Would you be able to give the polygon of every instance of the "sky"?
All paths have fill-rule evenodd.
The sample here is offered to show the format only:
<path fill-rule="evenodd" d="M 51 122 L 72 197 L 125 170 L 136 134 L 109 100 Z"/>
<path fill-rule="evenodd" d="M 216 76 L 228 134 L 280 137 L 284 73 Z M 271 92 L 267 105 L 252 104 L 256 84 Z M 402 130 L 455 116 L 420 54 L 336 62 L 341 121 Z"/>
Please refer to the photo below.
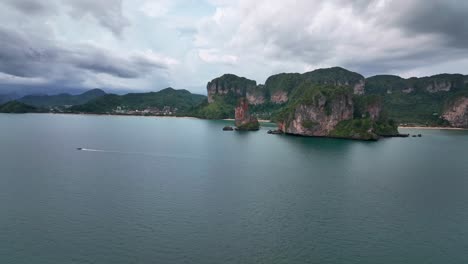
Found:
<path fill-rule="evenodd" d="M 195 93 L 206 94 L 206 82 L 225 73 L 231 73 L 264 83 L 268 76 L 283 72 L 304 72 L 326 67 L 340 66 L 367 76 L 379 74 L 396 74 L 404 77 L 425 76 L 441 73 L 468 73 L 468 1 L 461 0 L 228 0 L 17 0 L 1 0 L 0 5 L 0 94 L 18 91 L 49 93 L 96 88 L 114 92 L 143 91 L 155 91 L 168 87 L 188 90 Z"/>

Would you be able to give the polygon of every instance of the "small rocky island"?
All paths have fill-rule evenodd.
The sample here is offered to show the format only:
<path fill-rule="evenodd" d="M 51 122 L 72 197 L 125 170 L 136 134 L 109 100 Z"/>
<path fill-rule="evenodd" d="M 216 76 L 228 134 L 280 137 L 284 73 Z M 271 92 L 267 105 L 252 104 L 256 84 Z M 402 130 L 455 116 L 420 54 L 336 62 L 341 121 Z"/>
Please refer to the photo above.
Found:
<path fill-rule="evenodd" d="M 241 97 L 238 101 L 238 104 L 235 109 L 235 120 L 236 130 L 243 131 L 255 131 L 259 130 L 259 124 L 258 119 L 250 114 L 249 109 L 249 105 L 247 100 L 245 97 Z"/>

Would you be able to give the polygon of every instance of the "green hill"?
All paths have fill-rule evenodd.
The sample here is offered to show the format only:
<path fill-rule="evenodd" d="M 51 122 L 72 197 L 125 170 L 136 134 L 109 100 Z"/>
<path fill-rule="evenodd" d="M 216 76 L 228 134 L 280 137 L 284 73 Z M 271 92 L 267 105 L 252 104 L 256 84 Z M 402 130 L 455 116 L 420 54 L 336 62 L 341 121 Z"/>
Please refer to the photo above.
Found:
<path fill-rule="evenodd" d="M 84 104 L 71 107 L 70 111 L 74 112 L 93 113 L 106 113 L 131 114 L 137 111 L 141 112 L 146 110 L 148 114 L 154 114 L 163 113 L 164 108 L 166 112 L 171 112 L 171 114 L 181 114 L 185 113 L 206 100 L 206 96 L 203 95 L 193 94 L 186 90 L 176 90 L 172 88 L 167 88 L 158 92 L 140 93 L 133 93 L 122 95 L 108 94 L 88 102 Z"/>
<path fill-rule="evenodd" d="M 25 104 L 21 102 L 15 101 L 11 101 L 1 105 L 0 106 L 0 113 L 29 113 L 42 112 L 42 110 L 36 107 Z"/>
<path fill-rule="evenodd" d="M 65 93 L 56 95 L 31 95 L 25 96 L 18 100 L 19 101 L 31 105 L 38 107 L 52 107 L 63 106 L 80 105 L 102 96 L 106 94 L 103 90 L 97 89 L 93 89 L 78 95 L 73 95 Z"/>

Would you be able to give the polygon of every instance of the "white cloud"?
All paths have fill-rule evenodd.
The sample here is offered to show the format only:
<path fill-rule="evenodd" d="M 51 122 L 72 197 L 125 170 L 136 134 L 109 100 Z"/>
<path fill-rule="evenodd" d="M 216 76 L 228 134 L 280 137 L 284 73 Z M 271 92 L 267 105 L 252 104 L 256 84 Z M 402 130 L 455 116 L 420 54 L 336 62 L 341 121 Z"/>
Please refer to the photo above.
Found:
<path fill-rule="evenodd" d="M 222 54 L 218 51 L 214 49 L 200 49 L 198 53 L 199 57 L 204 61 L 208 63 L 221 63 L 232 64 L 236 64 L 238 60 L 238 57 L 233 55 L 226 54 Z"/>
<path fill-rule="evenodd" d="M 367 74 L 403 71 L 408 69 L 459 57 L 461 49 L 447 45 L 447 37 L 438 32 L 422 31 L 409 31 L 408 26 L 401 25 L 402 18 L 410 16 L 427 3 L 417 0 L 408 2 L 403 0 L 389 1 L 382 0 L 374 1 L 356 1 L 334 0 L 327 1 L 313 0 L 298 0 L 286 3 L 280 0 L 259 0 L 255 1 L 239 0 L 218 7 L 212 16 L 204 19 L 199 23 L 196 44 L 200 50 L 214 50 L 220 54 L 241 54 L 238 59 L 240 65 L 249 64 L 249 68 L 264 79 L 270 72 L 263 65 L 280 65 L 277 70 L 295 68 L 297 72 L 305 68 L 309 69 L 339 65 Z"/>
<path fill-rule="evenodd" d="M 326 0 L 296 0 L 287 2 L 282 0 L 198 0 L 193 1 L 171 0 L 0 0 L 0 34 L 4 33 L 0 39 L 0 56 L 0 89 L 10 83 L 37 85 L 55 83 L 59 86 L 119 88 L 126 89 L 159 89 L 168 84 L 176 88 L 196 87 L 199 93 L 209 80 L 224 73 L 233 73 L 263 82 L 270 75 L 282 72 L 302 72 L 328 66 L 342 66 L 366 75 L 382 73 L 426 75 L 441 72 L 465 72 L 468 58 L 468 26 L 466 18 L 468 2 L 455 0 Z"/>
<path fill-rule="evenodd" d="M 139 10 L 149 17 L 156 18 L 165 16 L 169 11 L 172 6 L 173 1 L 167 0 L 155 0 L 151 1 L 148 1 L 142 4 L 142 5 Z"/>

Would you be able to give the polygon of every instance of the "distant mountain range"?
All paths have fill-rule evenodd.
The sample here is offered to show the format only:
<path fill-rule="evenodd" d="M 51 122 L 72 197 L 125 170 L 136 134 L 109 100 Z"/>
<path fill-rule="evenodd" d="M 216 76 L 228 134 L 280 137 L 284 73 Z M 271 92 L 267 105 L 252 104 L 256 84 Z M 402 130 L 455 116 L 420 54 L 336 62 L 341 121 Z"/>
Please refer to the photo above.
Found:
<path fill-rule="evenodd" d="M 107 94 L 96 99 L 81 105 L 77 105 L 70 108 L 71 112 L 92 113 L 125 114 L 135 114 L 139 113 L 144 114 L 162 114 L 171 115 L 187 113 L 193 108 L 206 100 L 206 96 L 203 95 L 193 94 L 186 90 L 176 90 L 172 88 L 167 88 L 157 92 L 139 93 L 131 93 L 124 95 Z"/>
<path fill-rule="evenodd" d="M 79 105 L 84 104 L 92 100 L 107 94 L 101 89 L 93 89 L 78 95 L 73 95 L 66 93 L 55 95 L 28 95 L 16 100 L 18 101 L 32 106 L 46 108 L 50 107 L 67 106 Z"/>
<path fill-rule="evenodd" d="M 34 113 L 45 112 L 45 110 L 40 109 L 36 107 L 29 105 L 16 101 L 10 101 L 6 103 L 1 105 L 0 106 L 0 113 Z"/>

